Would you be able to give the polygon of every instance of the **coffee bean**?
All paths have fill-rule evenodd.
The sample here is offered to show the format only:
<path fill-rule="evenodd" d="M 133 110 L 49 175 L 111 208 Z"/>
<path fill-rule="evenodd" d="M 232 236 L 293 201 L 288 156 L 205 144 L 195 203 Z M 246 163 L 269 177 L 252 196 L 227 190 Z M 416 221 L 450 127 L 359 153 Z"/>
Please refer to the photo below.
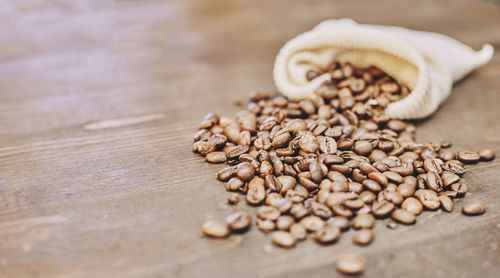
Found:
<path fill-rule="evenodd" d="M 456 155 L 454 151 L 447 149 L 443 149 L 439 151 L 439 156 L 442 160 L 447 161 L 455 159 L 455 157 Z"/>
<path fill-rule="evenodd" d="M 207 162 L 214 163 L 223 163 L 227 161 L 226 153 L 221 151 L 222 152 L 212 152 L 207 154 L 205 158 Z"/>
<path fill-rule="evenodd" d="M 391 120 L 387 123 L 387 127 L 391 129 L 391 130 L 398 131 L 404 131 L 402 130 L 406 129 L 406 125 L 403 121 L 397 120 Z"/>
<path fill-rule="evenodd" d="M 272 147 L 277 148 L 287 145 L 291 138 L 290 134 L 288 129 L 282 129 L 275 135 L 273 140 L 272 141 Z"/>
<path fill-rule="evenodd" d="M 282 231 L 276 231 L 272 233 L 271 238 L 273 243 L 281 247 L 288 248 L 294 247 L 297 241 L 297 240 L 293 234 L 288 232 Z"/>
<path fill-rule="evenodd" d="M 250 227 L 251 223 L 251 217 L 245 212 L 237 212 L 230 215 L 226 218 L 226 221 L 229 227 L 232 231 L 239 232 L 247 230 Z"/>
<path fill-rule="evenodd" d="M 227 182 L 225 186 L 226 190 L 231 191 L 235 191 L 239 189 L 240 187 L 244 185 L 244 182 L 238 178 L 237 177 L 233 177 Z"/>
<path fill-rule="evenodd" d="M 236 174 L 240 180 L 241 179 L 243 181 L 248 181 L 253 178 L 255 173 L 255 169 L 250 162 L 243 162 L 239 164 L 238 163 L 236 170 Z"/>
<path fill-rule="evenodd" d="M 307 229 L 305 230 L 311 231 L 315 231 L 321 228 L 325 225 L 325 223 L 320 217 L 316 216 L 308 216 L 303 218 L 302 218 L 300 222 L 299 223 Z"/>
<path fill-rule="evenodd" d="M 476 153 L 472 152 L 464 151 L 462 151 L 457 153 L 457 158 L 461 161 L 465 163 L 473 163 L 477 162 L 480 158 L 480 155 Z"/>
<path fill-rule="evenodd" d="M 310 210 L 306 208 L 301 204 L 295 204 L 291 207 L 290 212 L 290 213 L 294 218 L 299 219 L 303 218 L 304 217 L 310 213 Z"/>
<path fill-rule="evenodd" d="M 378 217 L 383 217 L 389 215 L 395 208 L 394 204 L 384 200 L 382 201 L 380 201 L 373 203 L 372 210 L 374 215 Z"/>
<path fill-rule="evenodd" d="M 360 193 L 359 197 L 364 203 L 369 204 L 376 200 L 376 195 L 371 191 L 364 191 Z"/>
<path fill-rule="evenodd" d="M 430 210 L 434 210 L 438 209 L 440 205 L 440 201 L 435 191 L 426 189 L 420 189 L 415 192 L 415 195 L 423 205 L 426 208 Z"/>
<path fill-rule="evenodd" d="M 452 211 L 454 206 L 453 201 L 451 198 L 445 195 L 441 195 L 440 194 L 439 199 L 441 203 L 441 206 L 445 211 L 450 212 Z"/>
<path fill-rule="evenodd" d="M 431 189 L 437 192 L 441 192 L 443 188 L 443 182 L 441 178 L 437 172 L 431 171 L 427 173 L 426 179 L 426 183 L 429 189 Z"/>
<path fill-rule="evenodd" d="M 386 227 L 390 228 L 391 229 L 396 229 L 398 225 L 398 223 L 392 219 L 389 219 L 386 223 Z"/>
<path fill-rule="evenodd" d="M 257 205 L 263 201 L 266 197 L 266 193 L 264 185 L 264 181 L 262 178 L 258 177 L 254 177 L 248 184 L 248 189 L 246 197 L 247 202 L 252 205 Z"/>
<path fill-rule="evenodd" d="M 230 205 L 234 205 L 238 204 L 239 200 L 239 196 L 236 193 L 232 193 L 228 195 L 227 200 Z"/>
<path fill-rule="evenodd" d="M 401 208 L 410 212 L 415 215 L 419 215 L 422 211 L 423 210 L 423 206 L 421 202 L 418 199 L 411 197 L 407 198 L 406 198 L 401 205 Z"/>
<path fill-rule="evenodd" d="M 448 171 L 443 171 L 442 175 L 441 173 L 442 182 L 443 180 L 443 185 L 446 187 L 450 186 L 452 184 L 460 181 L 460 176 Z"/>
<path fill-rule="evenodd" d="M 278 218 L 281 214 L 279 210 L 275 207 L 271 206 L 260 206 L 257 212 L 257 216 L 262 219 L 275 220 L 279 219 Z"/>
<path fill-rule="evenodd" d="M 489 148 L 483 148 L 477 151 L 479 152 L 477 152 L 479 155 L 481 160 L 485 161 L 489 161 L 494 159 L 495 157 L 495 152 L 493 149 Z"/>
<path fill-rule="evenodd" d="M 290 232 L 293 236 L 299 240 L 303 240 L 307 238 L 307 231 L 301 224 L 297 223 L 293 223 L 290 227 Z"/>
<path fill-rule="evenodd" d="M 202 231 L 204 235 L 214 238 L 224 238 L 228 236 L 229 234 L 229 228 L 227 224 L 226 223 L 210 220 L 204 223 L 202 227 Z"/>
<path fill-rule="evenodd" d="M 450 186 L 450 188 L 451 190 L 457 192 L 457 197 L 462 197 L 467 193 L 468 189 L 467 185 L 462 183 L 455 183 Z"/>
<path fill-rule="evenodd" d="M 451 172 L 460 176 L 465 173 L 465 170 L 463 164 L 459 161 L 455 160 L 451 160 L 446 162 L 443 164 L 443 169 Z"/>
<path fill-rule="evenodd" d="M 332 216 L 332 211 L 325 205 L 321 204 L 317 202 L 313 202 L 311 207 L 312 209 L 313 214 L 320 217 L 324 219 L 327 219 Z"/>
<path fill-rule="evenodd" d="M 335 154 L 335 153 L 337 150 L 337 144 L 335 140 L 333 138 L 325 136 L 320 136 L 319 138 L 318 136 L 319 149 L 320 149 L 322 153 L 331 154 Z"/>
<path fill-rule="evenodd" d="M 450 191 L 445 191 L 440 193 L 439 196 L 446 196 L 450 198 L 455 198 L 457 197 L 457 193 L 456 191 L 448 190 Z"/>
<path fill-rule="evenodd" d="M 383 186 L 387 185 L 388 181 L 386 176 L 381 173 L 377 171 L 376 171 L 368 174 L 368 178 L 375 181 L 379 184 Z"/>
<path fill-rule="evenodd" d="M 217 173 L 217 178 L 222 181 L 227 181 L 231 179 L 236 173 L 237 168 L 232 166 L 228 167 L 227 167 L 221 170 Z"/>
<path fill-rule="evenodd" d="M 339 238 L 341 233 L 340 228 L 332 225 L 326 225 L 320 228 L 319 228 L 312 233 L 311 237 L 317 242 L 321 244 L 327 244 L 331 243 L 335 241 Z"/>
<path fill-rule="evenodd" d="M 364 257 L 360 256 L 348 256 L 341 258 L 337 261 L 336 265 L 336 269 L 340 272 L 346 274 L 353 275 L 362 273 L 365 269 L 366 265 L 366 260 Z"/>
<path fill-rule="evenodd" d="M 374 192 L 380 192 L 382 190 L 380 185 L 375 181 L 371 179 L 366 179 L 368 180 L 364 180 L 362 183 L 366 188 Z"/>
<path fill-rule="evenodd" d="M 336 216 L 329 219 L 328 220 L 326 224 L 335 226 L 342 230 L 346 230 L 349 229 L 350 225 L 350 222 L 348 218 L 343 216 Z"/>
<path fill-rule="evenodd" d="M 355 229 L 368 228 L 372 228 L 375 222 L 373 215 L 369 214 L 358 214 L 353 220 L 353 226 Z"/>
<path fill-rule="evenodd" d="M 440 164 L 437 159 L 425 159 L 423 163 L 424 169 L 428 172 L 434 172 L 438 174 L 440 174 L 442 173 L 442 169 Z"/>
<path fill-rule="evenodd" d="M 415 187 L 407 183 L 402 183 L 398 186 L 398 190 L 400 194 L 401 194 L 403 198 L 407 198 L 413 195 L 415 191 Z"/>
<path fill-rule="evenodd" d="M 248 152 L 249 150 L 249 146 L 247 145 L 239 145 L 232 149 L 227 153 L 227 158 L 232 159 L 236 159 L 241 155 Z"/>
<path fill-rule="evenodd" d="M 360 245 L 366 245 L 370 244 L 373 240 L 374 235 L 372 230 L 368 229 L 362 229 L 358 231 L 357 230 L 353 238 L 353 243 Z"/>
<path fill-rule="evenodd" d="M 462 212 L 467 215 L 479 215 L 484 213 L 486 209 L 486 206 L 484 202 L 482 201 L 477 200 L 473 201 L 469 201 L 463 205 Z"/>
<path fill-rule="evenodd" d="M 391 215 L 393 219 L 401 223 L 406 224 L 412 224 L 414 223 L 416 219 L 415 214 L 414 214 L 407 210 L 403 209 L 395 209 L 397 210 L 393 211 Z"/>
<path fill-rule="evenodd" d="M 289 230 L 291 225 L 294 223 L 294 219 L 292 216 L 286 215 L 280 215 L 276 222 L 276 226 L 279 230 L 283 230 L 285 231 Z"/>
<path fill-rule="evenodd" d="M 265 219 L 267 220 L 262 219 L 258 218 L 260 219 L 257 219 L 257 226 L 261 231 L 265 232 L 269 232 L 275 230 L 276 224 L 271 220 Z"/>

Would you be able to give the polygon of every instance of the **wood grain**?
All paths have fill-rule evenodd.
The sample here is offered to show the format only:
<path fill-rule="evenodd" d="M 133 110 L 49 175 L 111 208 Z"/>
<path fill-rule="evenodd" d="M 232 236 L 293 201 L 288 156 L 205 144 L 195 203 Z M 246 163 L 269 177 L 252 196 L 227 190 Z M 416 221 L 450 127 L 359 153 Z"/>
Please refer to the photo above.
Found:
<path fill-rule="evenodd" d="M 222 1 L 26 0 L 1 2 L 0 11 L 0 277 L 335 277 L 334 263 L 341 255 L 351 253 L 365 254 L 368 259 L 367 277 L 496 277 L 500 271 L 500 161 L 470 166 L 464 179 L 472 189 L 467 199 L 482 199 L 488 204 L 486 215 L 466 218 L 459 213 L 463 200 L 458 200 L 454 213 L 424 212 L 413 226 L 389 230 L 377 222 L 374 244 L 363 248 L 351 244 L 352 233 L 345 233 L 336 245 L 322 247 L 308 241 L 291 250 L 282 250 L 271 246 L 269 237 L 253 228 L 246 234 L 233 236 L 224 241 L 203 239 L 199 228 L 206 218 L 220 219 L 237 209 L 256 211 L 241 202 L 236 208 L 225 205 L 226 192 L 213 175 L 221 166 L 209 165 L 191 152 L 192 136 L 201 117 L 209 111 L 232 117 L 238 110 L 234 101 L 245 100 L 248 92 L 255 89 L 274 91 L 271 75 L 274 56 L 284 42 L 327 18 L 349 17 L 364 23 L 387 24 L 444 33 L 478 48 L 485 42 L 493 43 L 498 53 L 500 45 L 500 6 L 498 1 L 368 1 Z M 418 123 L 418 141 L 445 138 L 452 140 L 455 149 L 475 149 L 489 145 L 500 154 L 500 57 L 497 53 L 492 62 L 456 85 L 452 95 L 434 116 Z"/>

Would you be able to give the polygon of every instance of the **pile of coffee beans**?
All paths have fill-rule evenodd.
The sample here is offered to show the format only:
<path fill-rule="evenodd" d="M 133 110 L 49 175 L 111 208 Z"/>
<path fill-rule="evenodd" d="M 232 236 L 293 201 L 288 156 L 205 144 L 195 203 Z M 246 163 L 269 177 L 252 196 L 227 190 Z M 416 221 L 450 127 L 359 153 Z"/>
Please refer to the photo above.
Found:
<path fill-rule="evenodd" d="M 415 126 L 411 123 L 389 118 L 384 112 L 389 103 L 400 100 L 411 92 L 408 88 L 401 85 L 377 68 L 356 68 L 349 64 L 334 63 L 329 71 L 331 79 L 315 92 L 311 99 L 292 100 L 280 95 L 272 97 L 268 93 L 253 92 L 247 110 L 238 113 L 235 120 L 211 113 L 206 115 L 194 137 L 193 152 L 199 153 L 209 163 L 225 163 L 230 165 L 217 173 L 217 178 L 225 183 L 226 190 L 232 192 L 228 197 L 228 204 L 238 204 L 241 195 L 250 206 L 260 206 L 254 220 L 248 213 L 242 211 L 228 216 L 225 222 L 209 221 L 204 224 L 202 230 L 208 237 L 225 238 L 232 232 L 242 232 L 248 229 L 254 221 L 261 232 L 272 232 L 271 241 L 279 247 L 290 248 L 309 236 L 319 244 L 332 244 L 350 227 L 356 230 L 352 243 L 362 246 L 370 244 L 374 238 L 372 230 L 377 219 L 389 218 L 385 225 L 393 230 L 398 224 L 413 225 L 423 210 L 443 210 L 450 213 L 454 208 L 454 200 L 465 196 L 469 187 L 460 180 L 467 164 L 495 159 L 495 152 L 489 148 L 472 151 L 453 151 L 448 140 L 415 143 Z M 364 258 L 353 257 L 339 262 L 337 268 L 346 273 L 361 272 L 365 264 Z M 467 215 L 477 215 L 485 212 L 485 203 L 476 200 L 463 205 L 462 212 Z M 312 79 L 325 72 L 309 71 L 306 77 Z"/>

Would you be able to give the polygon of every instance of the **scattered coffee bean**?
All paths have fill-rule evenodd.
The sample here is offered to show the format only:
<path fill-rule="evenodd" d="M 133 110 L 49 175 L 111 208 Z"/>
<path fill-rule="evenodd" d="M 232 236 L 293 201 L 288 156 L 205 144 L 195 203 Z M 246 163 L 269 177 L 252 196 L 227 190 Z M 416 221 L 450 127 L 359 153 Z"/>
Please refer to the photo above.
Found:
<path fill-rule="evenodd" d="M 303 240 L 307 238 L 307 231 L 302 225 L 298 223 L 295 223 L 290 226 L 290 233 L 296 238 L 299 240 Z"/>
<path fill-rule="evenodd" d="M 366 260 L 364 257 L 360 256 L 348 256 L 341 258 L 337 261 L 336 265 L 336 269 L 340 272 L 346 274 L 353 275 L 362 273 L 365 269 L 366 265 Z"/>
<path fill-rule="evenodd" d="M 232 193 L 228 195 L 227 200 L 229 204 L 234 205 L 238 204 L 239 200 L 239 198 L 238 194 L 234 193 Z"/>
<path fill-rule="evenodd" d="M 445 195 L 441 195 L 440 194 L 439 199 L 441 203 L 441 206 L 445 211 L 450 212 L 453 210 L 454 206 L 453 200 L 449 197 Z"/>
<path fill-rule="evenodd" d="M 367 229 L 372 228 L 375 222 L 375 219 L 372 214 L 358 214 L 353 220 L 353 227 L 356 229 L 369 228 Z"/>
<path fill-rule="evenodd" d="M 495 153 L 493 149 L 489 148 L 483 148 L 479 150 L 477 152 L 480 157 L 481 160 L 485 161 L 489 161 L 494 159 L 495 157 Z"/>
<path fill-rule="evenodd" d="M 467 215 L 479 215 L 484 213 L 486 209 L 486 206 L 484 202 L 482 201 L 477 200 L 475 201 L 469 201 L 463 205 L 462 212 Z"/>
<path fill-rule="evenodd" d="M 294 247 L 297 241 L 297 240 L 294 236 L 294 235 L 288 232 L 282 231 L 276 231 L 272 233 L 271 238 L 273 243 L 281 247 L 288 248 Z"/>
<path fill-rule="evenodd" d="M 279 230 L 283 230 L 285 231 L 289 230 L 291 226 L 294 222 L 294 218 L 288 215 L 283 215 L 279 217 L 276 222 L 276 226 Z"/>
<path fill-rule="evenodd" d="M 480 155 L 474 152 L 462 151 L 463 152 L 458 152 L 457 157 L 459 160 L 465 163 L 473 163 L 477 162 L 480 158 Z"/>
<path fill-rule="evenodd" d="M 269 232 L 275 230 L 275 223 L 271 220 L 269 220 L 257 219 L 257 226 L 261 231 L 265 232 Z"/>
<path fill-rule="evenodd" d="M 313 232 L 311 236 L 316 242 L 323 244 L 328 244 L 333 242 L 339 238 L 341 233 L 340 228 L 332 225 L 326 225 L 322 227 Z"/>
<path fill-rule="evenodd" d="M 228 225 L 222 222 L 212 221 L 214 220 L 209 220 L 204 223 L 202 227 L 202 232 L 207 236 L 214 238 L 224 238 L 228 236 L 229 234 L 229 229 Z"/>
<path fill-rule="evenodd" d="M 372 230 L 368 229 L 362 229 L 358 231 L 354 234 L 353 241 L 355 244 L 362 245 L 366 245 L 370 244 L 373 240 L 374 235 Z"/>
<path fill-rule="evenodd" d="M 230 215 L 226 218 L 226 221 L 230 229 L 233 231 L 239 232 L 244 231 L 250 227 L 251 223 L 251 217 L 245 212 L 237 212 Z"/>
<path fill-rule="evenodd" d="M 396 209 L 396 210 L 392 212 L 392 219 L 404 224 L 412 224 L 415 222 L 416 218 L 415 214 L 414 214 L 407 210 L 401 209 Z"/>
<path fill-rule="evenodd" d="M 402 202 L 401 208 L 410 212 L 415 215 L 419 215 L 422 211 L 423 210 L 423 206 L 421 202 L 415 198 L 411 197 L 409 197 Z"/>
<path fill-rule="evenodd" d="M 396 229 L 398 225 L 399 224 L 395 221 L 391 219 L 390 218 L 387 222 L 386 220 L 386 227 L 390 228 L 391 229 Z"/>

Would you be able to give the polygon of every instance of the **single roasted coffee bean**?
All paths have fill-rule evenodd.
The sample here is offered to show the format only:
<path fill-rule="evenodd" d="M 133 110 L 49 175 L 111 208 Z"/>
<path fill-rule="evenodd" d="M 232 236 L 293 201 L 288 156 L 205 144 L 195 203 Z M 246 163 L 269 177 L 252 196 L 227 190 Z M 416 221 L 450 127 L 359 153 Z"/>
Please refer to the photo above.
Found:
<path fill-rule="evenodd" d="M 398 225 L 398 223 L 392 219 L 389 219 L 386 223 L 386 227 L 390 228 L 391 229 L 396 229 Z"/>
<path fill-rule="evenodd" d="M 439 208 L 440 206 L 440 201 L 436 192 L 432 190 L 424 189 L 419 189 L 415 194 L 415 195 L 423 205 L 426 208 L 430 210 L 435 210 Z"/>
<path fill-rule="evenodd" d="M 415 187 L 407 183 L 402 183 L 398 186 L 398 190 L 401 195 L 403 198 L 407 198 L 413 195 L 415 191 Z"/>
<path fill-rule="evenodd" d="M 375 219 L 372 214 L 358 214 L 353 220 L 352 224 L 355 229 L 357 229 L 368 228 L 368 229 L 372 228 L 375 222 Z"/>
<path fill-rule="evenodd" d="M 277 207 L 270 206 L 260 206 L 257 212 L 257 216 L 262 219 L 266 219 L 271 220 L 273 221 L 278 219 L 278 218 L 281 214 Z"/>
<path fill-rule="evenodd" d="M 227 200 L 230 205 L 234 205 L 238 204 L 239 200 L 239 196 L 236 193 L 232 193 L 228 195 Z"/>
<path fill-rule="evenodd" d="M 457 153 L 457 158 L 461 161 L 465 163 L 473 163 L 477 162 L 480 158 L 480 155 L 474 152 L 462 151 Z"/>
<path fill-rule="evenodd" d="M 366 260 L 364 257 L 360 256 L 348 256 L 341 258 L 337 261 L 336 265 L 336 269 L 340 272 L 345 274 L 354 275 L 362 273 L 365 269 L 366 265 Z"/>
<path fill-rule="evenodd" d="M 440 194 L 439 199 L 441 203 L 441 207 L 446 211 L 449 212 L 453 211 L 454 204 L 452 199 L 449 197 L 445 195 L 441 195 Z"/>
<path fill-rule="evenodd" d="M 239 232 L 247 230 L 250 227 L 251 223 L 251 217 L 245 212 L 237 212 L 230 215 L 226 218 L 226 221 L 229 227 L 232 231 Z"/>
<path fill-rule="evenodd" d="M 423 164 L 425 171 L 430 172 L 434 172 L 438 174 L 441 174 L 442 170 L 441 165 L 438 161 L 438 159 L 425 159 L 423 163 Z"/>
<path fill-rule="evenodd" d="M 339 238 L 341 233 L 340 228 L 332 225 L 326 225 L 322 227 L 313 232 L 311 236 L 315 241 L 321 244 L 328 244 L 333 242 Z"/>
<path fill-rule="evenodd" d="M 479 150 L 477 152 L 480 157 L 481 160 L 485 161 L 489 161 L 494 159 L 495 157 L 495 153 L 493 149 L 489 148 L 483 148 Z"/>
<path fill-rule="evenodd" d="M 207 162 L 214 163 L 223 163 L 227 161 L 227 157 L 225 152 L 210 152 L 212 153 L 208 153 L 205 158 Z"/>
<path fill-rule="evenodd" d="M 272 233 L 271 238 L 273 243 L 281 247 L 288 248 L 294 247 L 297 241 L 297 240 L 293 234 L 285 231 L 276 231 Z"/>
<path fill-rule="evenodd" d="M 463 205 L 462 212 L 467 215 L 479 215 L 484 213 L 486 209 L 486 206 L 484 202 L 482 201 L 477 200 L 473 201 L 469 201 Z"/>
<path fill-rule="evenodd" d="M 456 155 L 455 152 L 449 149 L 441 149 L 439 153 L 439 158 L 440 158 L 445 161 L 454 160 Z"/>
<path fill-rule="evenodd" d="M 276 227 L 280 230 L 284 230 L 285 231 L 289 230 L 291 225 L 294 223 L 294 219 L 292 216 L 286 215 L 282 215 L 277 219 L 276 223 Z"/>
<path fill-rule="evenodd" d="M 423 208 L 423 206 L 421 202 L 417 199 L 412 197 L 409 197 L 404 200 L 401 206 L 401 208 L 410 212 L 414 214 L 414 215 L 418 215 L 422 212 Z"/>
<path fill-rule="evenodd" d="M 302 218 L 300 222 L 299 223 L 304 226 L 305 229 L 313 232 L 321 228 L 325 225 L 325 223 L 320 217 L 316 216 L 308 216 L 303 218 Z"/>
<path fill-rule="evenodd" d="M 381 201 L 373 203 L 372 210 L 374 215 L 378 217 L 383 217 L 389 215 L 395 208 L 394 204 L 390 202 L 384 200 L 382 201 Z"/>
<path fill-rule="evenodd" d="M 248 189 L 246 197 L 247 203 L 251 204 L 252 205 L 257 205 L 264 201 L 266 197 L 266 193 L 263 179 L 259 177 L 254 177 L 248 184 Z"/>
<path fill-rule="evenodd" d="M 303 240 L 307 238 L 307 231 L 301 224 L 297 223 L 293 223 L 290 227 L 290 233 L 296 238 L 299 240 Z"/>
<path fill-rule="evenodd" d="M 429 189 L 433 190 L 437 192 L 441 192 L 443 188 L 443 182 L 441 178 L 437 172 L 431 171 L 427 173 L 426 179 L 426 183 Z"/>
<path fill-rule="evenodd" d="M 350 222 L 348 218 L 343 216 L 336 216 L 331 218 L 327 221 L 327 225 L 332 225 L 337 227 L 342 230 L 346 230 L 349 229 L 350 225 Z"/>
<path fill-rule="evenodd" d="M 370 244 L 373 240 L 374 235 L 372 230 L 368 229 L 362 229 L 358 231 L 357 230 L 353 238 L 353 243 L 360 245 L 366 245 Z"/>
<path fill-rule="evenodd" d="M 225 186 L 226 190 L 231 191 L 235 191 L 237 190 L 245 184 L 243 181 L 236 177 L 233 177 L 227 182 Z"/>
<path fill-rule="evenodd" d="M 202 227 L 202 231 L 204 235 L 214 238 L 224 238 L 228 236 L 229 234 L 229 228 L 227 224 L 226 223 L 210 220 L 204 223 Z"/>
<path fill-rule="evenodd" d="M 442 181 L 443 181 L 443 185 L 446 187 L 450 186 L 452 184 L 460 181 L 460 176 L 448 171 L 443 171 L 441 175 Z"/>
<path fill-rule="evenodd" d="M 317 202 L 313 202 L 311 206 L 313 214 L 320 217 L 324 219 L 327 219 L 331 217 L 332 215 L 332 211 L 325 205 Z"/>
<path fill-rule="evenodd" d="M 411 224 L 415 223 L 416 218 L 414 214 L 407 210 L 403 209 L 396 209 L 396 210 L 392 212 L 392 219 L 404 224 Z"/>
<path fill-rule="evenodd" d="M 241 179 L 243 181 L 248 181 L 254 177 L 255 169 L 250 162 L 243 162 L 237 165 L 236 174 L 240 180 Z"/>
<path fill-rule="evenodd" d="M 465 169 L 462 162 L 461 162 L 457 160 L 452 160 L 445 162 L 443 165 L 443 169 L 451 172 L 460 176 L 464 174 L 465 173 Z"/>
<path fill-rule="evenodd" d="M 380 184 L 375 181 L 371 179 L 366 179 L 368 180 L 365 180 L 361 183 L 365 186 L 364 187 L 374 192 L 380 192 L 382 189 L 380 185 Z"/>
<path fill-rule="evenodd" d="M 462 183 L 455 183 L 450 186 L 450 188 L 451 190 L 457 192 L 457 197 L 462 197 L 467 193 L 468 189 L 467 185 Z"/>
<path fill-rule="evenodd" d="M 269 232 L 275 230 L 276 225 L 275 224 L 272 220 L 264 220 L 259 218 L 258 220 L 257 218 L 257 226 L 261 231 L 265 232 Z"/>

